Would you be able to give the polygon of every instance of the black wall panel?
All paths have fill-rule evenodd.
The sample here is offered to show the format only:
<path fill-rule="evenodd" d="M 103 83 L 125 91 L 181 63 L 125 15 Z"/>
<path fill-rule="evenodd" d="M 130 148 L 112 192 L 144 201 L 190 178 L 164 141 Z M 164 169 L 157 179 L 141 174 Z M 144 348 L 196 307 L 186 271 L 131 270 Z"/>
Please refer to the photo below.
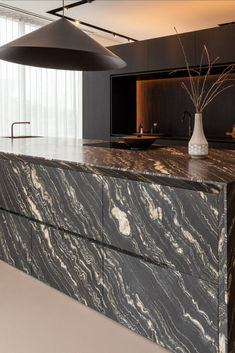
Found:
<path fill-rule="evenodd" d="M 235 42 L 235 25 L 230 25 L 226 26 L 213 28 L 207 30 L 199 31 L 195 32 L 196 40 L 196 61 L 199 65 L 200 62 L 201 54 L 204 44 L 205 44 L 207 48 L 211 58 L 213 61 L 217 57 L 219 57 L 218 64 L 226 64 L 235 63 L 235 48 L 233 44 L 231 44 Z M 202 63 L 207 64 L 206 57 Z"/>
<path fill-rule="evenodd" d="M 148 55 L 148 64 L 147 69 L 148 71 L 163 70 L 171 70 L 175 68 L 185 68 L 185 63 L 184 56 L 182 52 L 179 40 L 175 34 L 171 36 L 163 37 L 162 38 L 152 39 L 147 41 Z M 196 59 L 195 34 L 196 33 L 192 32 L 184 34 L 180 35 L 180 38 L 185 49 L 188 61 L 190 66 L 196 66 Z"/>

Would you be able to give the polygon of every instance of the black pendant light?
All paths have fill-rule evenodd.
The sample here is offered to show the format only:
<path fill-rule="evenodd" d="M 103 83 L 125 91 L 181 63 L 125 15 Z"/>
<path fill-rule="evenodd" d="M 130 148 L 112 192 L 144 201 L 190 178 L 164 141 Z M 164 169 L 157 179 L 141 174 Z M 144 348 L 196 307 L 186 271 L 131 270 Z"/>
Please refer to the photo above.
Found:
<path fill-rule="evenodd" d="M 0 47 L 0 59 L 20 64 L 39 67 L 48 68 L 68 70 L 97 71 L 110 70 L 123 68 L 127 65 L 123 60 L 91 38 L 69 21 L 64 18 L 63 18 L 34 31 Z"/>

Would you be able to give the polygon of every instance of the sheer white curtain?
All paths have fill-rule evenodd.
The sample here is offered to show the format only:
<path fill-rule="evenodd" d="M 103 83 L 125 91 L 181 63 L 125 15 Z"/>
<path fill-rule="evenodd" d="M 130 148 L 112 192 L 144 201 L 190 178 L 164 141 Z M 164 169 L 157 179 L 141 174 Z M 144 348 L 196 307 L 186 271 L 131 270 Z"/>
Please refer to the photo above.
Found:
<path fill-rule="evenodd" d="M 0 136 L 8 136 L 10 133 L 10 126 L 13 121 L 31 121 L 30 125 L 15 126 L 15 133 L 21 135 L 28 134 L 32 135 L 82 138 L 82 72 L 66 71 L 47 69 L 43 69 L 20 65 L 10 63 L 0 60 Z M 39 23 L 34 23 L 13 15 L 3 13 L 0 7 L 0 46 L 10 41 L 39 27 Z"/>

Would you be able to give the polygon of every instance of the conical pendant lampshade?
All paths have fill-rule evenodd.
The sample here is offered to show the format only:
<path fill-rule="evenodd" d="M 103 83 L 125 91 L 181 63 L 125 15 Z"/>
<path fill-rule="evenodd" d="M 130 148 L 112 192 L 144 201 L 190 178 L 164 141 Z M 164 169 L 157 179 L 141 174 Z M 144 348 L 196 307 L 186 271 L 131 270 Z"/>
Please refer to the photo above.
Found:
<path fill-rule="evenodd" d="M 127 65 L 123 60 L 91 38 L 69 21 L 63 18 L 54 22 L 15 40 L 0 47 L 0 59 L 20 64 L 39 67 L 70 70 L 97 71 L 119 69 Z"/>

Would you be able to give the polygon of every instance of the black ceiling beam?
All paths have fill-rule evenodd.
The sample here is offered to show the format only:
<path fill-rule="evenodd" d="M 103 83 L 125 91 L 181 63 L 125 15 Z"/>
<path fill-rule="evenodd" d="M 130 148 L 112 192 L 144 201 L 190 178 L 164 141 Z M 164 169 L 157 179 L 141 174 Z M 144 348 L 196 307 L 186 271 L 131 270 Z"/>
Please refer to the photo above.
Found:
<path fill-rule="evenodd" d="M 74 18 L 59 14 L 54 14 L 57 16 L 62 18 L 64 17 L 66 19 L 74 22 L 79 21 L 79 24 L 90 27 L 94 29 L 96 29 L 110 34 L 115 35 L 122 38 L 133 41 L 137 41 L 137 40 L 130 37 L 125 36 L 120 34 L 116 32 L 111 31 L 97 26 L 89 24 L 80 20 L 74 19 Z"/>
<path fill-rule="evenodd" d="M 69 9 L 74 8 L 72 7 L 76 7 L 80 5 L 81 5 L 95 1 L 96 0 L 79 0 L 81 1 L 77 1 L 73 3 L 60 7 L 49 11 L 47 11 L 47 13 L 52 14 L 56 14 L 58 12 L 63 11 L 64 8 Z"/>
<path fill-rule="evenodd" d="M 57 13 L 63 11 L 65 8 L 68 9 L 79 6 L 84 4 L 92 2 L 96 0 L 80 0 L 65 6 L 60 7 L 46 12 L 53 15 L 54 15 L 58 17 L 63 17 L 67 19 L 68 20 L 75 22 L 79 21 L 79 24 L 98 30 L 124 39 L 136 42 L 137 40 L 128 36 L 126 36 L 116 32 L 88 23 L 75 18 L 70 17 Z"/>

